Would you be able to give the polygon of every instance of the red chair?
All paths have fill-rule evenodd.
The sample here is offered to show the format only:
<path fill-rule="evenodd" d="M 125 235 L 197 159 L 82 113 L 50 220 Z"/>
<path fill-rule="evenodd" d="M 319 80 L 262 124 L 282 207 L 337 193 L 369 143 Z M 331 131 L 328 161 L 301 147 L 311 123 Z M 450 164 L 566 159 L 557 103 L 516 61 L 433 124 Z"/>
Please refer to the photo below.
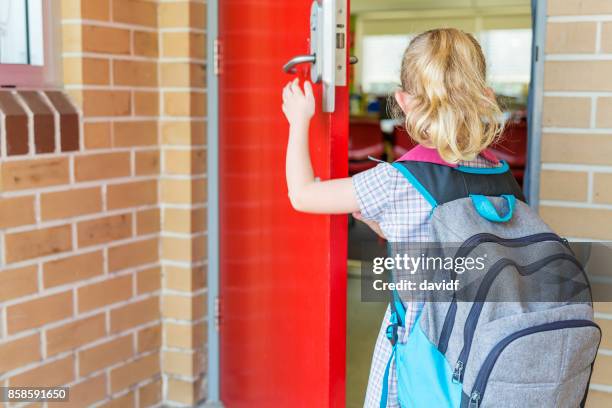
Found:
<path fill-rule="evenodd" d="M 417 143 L 413 141 L 403 126 L 397 126 L 394 128 L 393 139 L 393 152 L 394 160 L 397 160 L 407 152 L 417 145 Z"/>
<path fill-rule="evenodd" d="M 490 148 L 500 160 L 505 160 L 510 166 L 512 172 L 518 182 L 522 185 L 524 177 L 526 163 L 527 141 L 527 133 L 528 135 L 526 112 L 520 111 L 514 114 L 507 122 L 499 141 Z"/>
<path fill-rule="evenodd" d="M 349 128 L 349 149 L 348 153 L 349 163 L 349 174 L 353 175 L 376 166 L 376 162 L 368 159 L 369 156 L 381 160 L 385 160 L 385 150 L 383 136 L 378 119 L 370 118 L 351 118 Z"/>

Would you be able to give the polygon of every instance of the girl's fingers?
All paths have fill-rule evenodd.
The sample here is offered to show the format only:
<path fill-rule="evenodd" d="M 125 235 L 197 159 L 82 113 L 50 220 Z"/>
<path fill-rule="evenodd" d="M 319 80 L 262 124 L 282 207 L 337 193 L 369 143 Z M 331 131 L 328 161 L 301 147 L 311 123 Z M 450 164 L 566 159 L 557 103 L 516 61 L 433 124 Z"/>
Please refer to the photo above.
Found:
<path fill-rule="evenodd" d="M 313 97 L 313 91 L 311 83 L 309 81 L 305 81 L 304 86 L 305 96 L 309 98 Z"/>
<path fill-rule="evenodd" d="M 284 99 L 288 97 L 292 92 L 290 87 L 290 83 L 288 83 L 283 89 L 283 90 L 282 94 Z"/>
<path fill-rule="evenodd" d="M 291 84 L 291 91 L 297 94 L 303 94 L 300 88 L 299 84 L 299 80 L 297 77 Z"/>

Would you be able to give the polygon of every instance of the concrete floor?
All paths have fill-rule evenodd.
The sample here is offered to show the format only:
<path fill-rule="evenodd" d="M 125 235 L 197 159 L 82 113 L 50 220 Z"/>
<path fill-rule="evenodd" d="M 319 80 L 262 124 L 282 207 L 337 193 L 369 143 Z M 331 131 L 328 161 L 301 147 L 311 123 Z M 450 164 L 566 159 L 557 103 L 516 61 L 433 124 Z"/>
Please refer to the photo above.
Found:
<path fill-rule="evenodd" d="M 348 281 L 347 344 L 347 376 L 346 381 L 347 408 L 354 408 L 363 407 L 364 400 L 373 349 L 383 316 L 387 305 L 382 303 L 366 302 L 361 302 L 361 286 L 359 277 L 349 277 Z"/>

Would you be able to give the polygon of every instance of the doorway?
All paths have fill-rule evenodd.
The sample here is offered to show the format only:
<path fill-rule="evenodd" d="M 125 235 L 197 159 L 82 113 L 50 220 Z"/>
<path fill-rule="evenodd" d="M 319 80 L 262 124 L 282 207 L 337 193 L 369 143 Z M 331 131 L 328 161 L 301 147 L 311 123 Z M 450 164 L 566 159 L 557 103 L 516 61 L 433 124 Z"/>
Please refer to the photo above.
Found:
<path fill-rule="evenodd" d="M 220 9 L 208 19 L 218 23 L 218 37 L 209 40 L 209 77 L 210 105 L 209 147 L 215 159 L 208 162 L 208 173 L 219 177 L 212 185 L 210 199 L 219 203 L 209 215 L 210 225 L 218 225 L 218 242 L 211 238 L 209 257 L 219 260 L 209 265 L 209 281 L 211 285 L 209 345 L 219 352 L 209 366 L 209 396 L 217 396 L 228 406 L 343 406 L 346 392 L 346 407 L 362 407 L 373 348 L 386 304 L 361 302 L 360 288 L 360 263 L 366 249 L 384 247 L 384 243 L 363 224 L 340 217 L 301 215 L 291 209 L 286 195 L 283 166 L 287 127 L 279 107 L 279 90 L 291 77 L 280 71 L 288 59 L 308 52 L 310 0 L 246 2 L 242 0 L 210 0 Z M 475 33 L 482 42 L 491 65 L 491 84 L 506 109 L 505 120 L 517 129 L 508 139 L 526 145 L 524 124 L 531 67 L 531 6 L 528 0 L 351 0 L 350 55 L 356 55 L 361 62 L 349 70 L 350 87 L 336 87 L 337 109 L 332 115 L 316 114 L 311 153 L 317 174 L 323 178 L 341 177 L 367 169 L 373 165 L 366 156 L 392 161 L 412 146 L 409 139 L 386 113 L 386 97 L 398 82 L 400 55 L 413 34 L 435 27 L 454 26 Z M 525 177 L 525 148 L 500 146 L 500 157 L 517 161 L 513 169 L 518 177 Z M 345 252 L 347 229 L 349 233 L 348 258 Z M 509 38 L 517 41 L 507 53 Z M 321 90 L 315 86 L 318 102 Z"/>
<path fill-rule="evenodd" d="M 502 107 L 505 129 L 500 142 L 491 147 L 496 155 L 510 164 L 513 173 L 521 184 L 526 180 L 528 133 L 527 119 L 530 83 L 532 72 L 532 12 L 530 0 L 382 0 L 374 2 L 366 0 L 351 0 L 352 55 L 357 56 L 360 62 L 350 72 L 349 169 L 351 175 L 374 167 L 378 163 L 368 160 L 368 156 L 385 161 L 394 161 L 413 147 L 413 143 L 400 124 L 388 114 L 387 100 L 399 83 L 399 71 L 403 52 L 413 36 L 426 30 L 441 27 L 455 27 L 474 34 L 481 44 L 488 64 L 488 81 Z M 368 254 L 375 252 L 385 243 L 362 223 L 351 220 L 349 224 L 347 319 L 347 378 L 346 391 L 347 407 L 363 407 L 373 348 L 386 306 L 383 302 L 362 302 L 360 277 L 361 261 L 368 259 Z"/>

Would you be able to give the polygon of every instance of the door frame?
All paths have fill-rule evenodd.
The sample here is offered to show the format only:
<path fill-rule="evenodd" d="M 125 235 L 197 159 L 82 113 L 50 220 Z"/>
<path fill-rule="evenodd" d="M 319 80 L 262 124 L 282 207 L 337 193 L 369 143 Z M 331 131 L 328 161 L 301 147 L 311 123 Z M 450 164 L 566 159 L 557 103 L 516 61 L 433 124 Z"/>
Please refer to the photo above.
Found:
<path fill-rule="evenodd" d="M 542 116 L 544 85 L 544 70 L 545 54 L 547 1 L 532 0 L 532 29 L 533 33 L 532 40 L 532 63 L 528 107 L 528 139 L 525 181 L 524 191 L 530 206 L 537 210 L 539 205 L 541 165 Z"/>
<path fill-rule="evenodd" d="M 219 231 L 219 147 L 218 72 L 218 6 L 219 0 L 207 0 L 207 104 L 207 164 L 207 195 L 208 199 L 207 212 L 207 252 L 208 256 L 207 281 L 207 329 L 208 333 L 207 340 L 208 359 L 207 366 L 207 406 L 222 406 L 220 399 L 220 358 L 218 314 L 219 284 Z"/>

